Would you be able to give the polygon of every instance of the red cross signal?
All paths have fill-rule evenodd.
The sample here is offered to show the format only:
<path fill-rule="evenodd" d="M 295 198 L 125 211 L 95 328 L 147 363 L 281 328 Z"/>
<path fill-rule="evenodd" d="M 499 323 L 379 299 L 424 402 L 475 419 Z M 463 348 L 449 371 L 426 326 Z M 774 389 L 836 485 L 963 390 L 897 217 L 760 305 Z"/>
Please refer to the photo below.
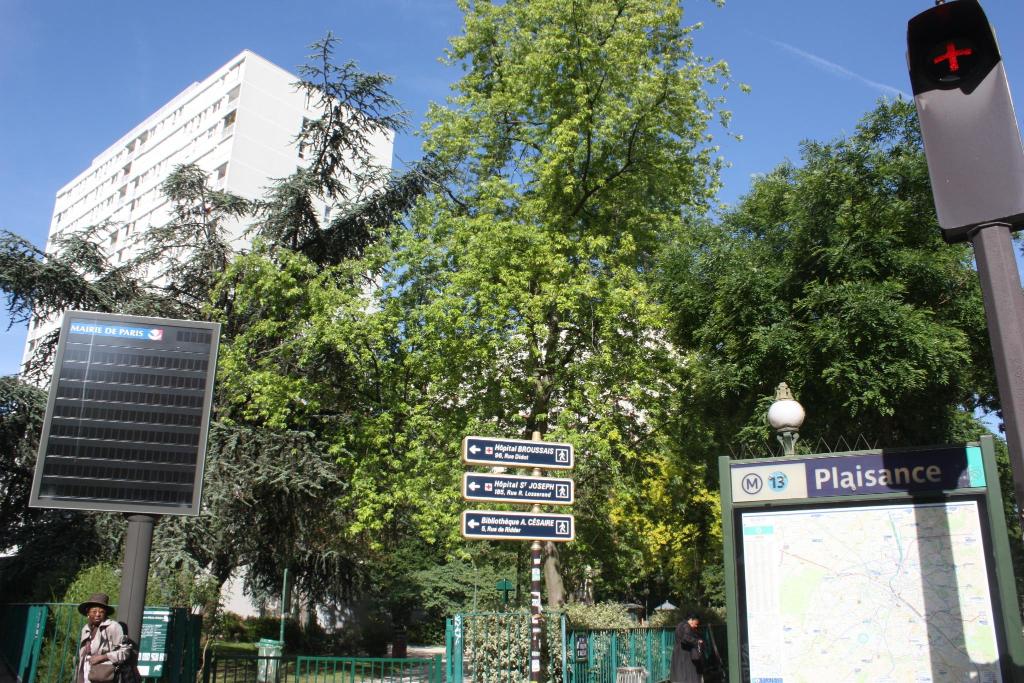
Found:
<path fill-rule="evenodd" d="M 946 52 L 933 59 L 933 64 L 939 64 L 943 61 L 948 61 L 949 70 L 954 73 L 958 71 L 960 67 L 958 57 L 963 56 L 968 56 L 974 54 L 971 48 L 956 49 L 954 41 L 948 41 L 946 44 Z"/>

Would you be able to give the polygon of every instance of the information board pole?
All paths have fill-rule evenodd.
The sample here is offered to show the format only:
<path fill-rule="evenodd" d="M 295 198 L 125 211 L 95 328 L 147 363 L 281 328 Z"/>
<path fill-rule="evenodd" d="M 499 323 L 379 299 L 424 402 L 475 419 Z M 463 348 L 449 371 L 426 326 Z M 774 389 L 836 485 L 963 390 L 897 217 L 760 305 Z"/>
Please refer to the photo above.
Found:
<path fill-rule="evenodd" d="M 1011 238 L 1011 225 L 1004 223 L 995 223 L 979 228 L 972 237 L 982 291 L 1009 453 L 1011 460 L 1018 516 L 1024 515 L 1024 429 L 1024 299 L 1021 292 L 1020 279 Z"/>
<path fill-rule="evenodd" d="M 139 643 L 141 639 L 142 621 L 147 585 L 154 525 L 158 519 L 157 515 L 133 514 L 127 516 L 128 525 L 119 601 L 119 615 L 127 627 L 127 635 L 134 643 Z"/>
<path fill-rule="evenodd" d="M 542 600 L 541 595 L 541 543 L 538 539 L 531 542 L 531 630 L 530 679 L 531 683 L 539 683 L 541 679 L 540 663 L 541 659 Z M 532 441 L 541 441 L 542 437 L 539 431 L 534 431 L 532 435 Z M 530 510 L 535 514 L 540 512 L 540 504 L 534 504 Z M 534 468 L 531 476 L 540 477 L 542 471 L 538 468 Z"/>

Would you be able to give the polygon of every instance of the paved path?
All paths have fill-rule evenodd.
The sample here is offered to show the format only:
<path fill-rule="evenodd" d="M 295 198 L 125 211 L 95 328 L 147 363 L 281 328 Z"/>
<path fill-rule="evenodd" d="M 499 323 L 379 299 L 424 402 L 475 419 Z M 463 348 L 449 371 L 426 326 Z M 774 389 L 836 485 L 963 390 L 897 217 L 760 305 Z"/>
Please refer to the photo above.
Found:
<path fill-rule="evenodd" d="M 441 655 L 443 657 L 445 654 L 445 646 L 438 646 L 416 645 L 410 644 L 407 648 L 407 656 L 410 658 L 431 658 L 437 655 Z"/>

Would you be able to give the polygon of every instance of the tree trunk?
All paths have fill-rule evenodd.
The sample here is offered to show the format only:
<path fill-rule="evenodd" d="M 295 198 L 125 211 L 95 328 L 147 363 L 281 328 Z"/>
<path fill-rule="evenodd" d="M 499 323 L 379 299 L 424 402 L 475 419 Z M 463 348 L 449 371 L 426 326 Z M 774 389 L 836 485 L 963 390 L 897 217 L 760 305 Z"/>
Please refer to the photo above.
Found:
<path fill-rule="evenodd" d="M 560 570 L 559 552 L 556 543 L 549 541 L 545 543 L 543 573 L 548 596 L 548 609 L 561 609 L 565 602 L 565 592 Z"/>

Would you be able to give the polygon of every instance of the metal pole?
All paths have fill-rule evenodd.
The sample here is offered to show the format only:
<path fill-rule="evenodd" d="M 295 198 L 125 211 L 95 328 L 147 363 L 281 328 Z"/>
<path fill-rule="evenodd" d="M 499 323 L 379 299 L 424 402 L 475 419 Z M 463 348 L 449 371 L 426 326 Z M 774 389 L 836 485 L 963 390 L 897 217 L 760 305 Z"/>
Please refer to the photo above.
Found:
<path fill-rule="evenodd" d="M 289 576 L 289 572 L 288 567 L 285 567 L 283 577 L 280 613 L 280 623 L 279 640 L 283 647 L 284 641 L 286 612 L 289 606 L 289 586 L 288 582 Z"/>
<path fill-rule="evenodd" d="M 531 546 L 531 632 L 530 675 L 529 680 L 533 683 L 539 683 L 541 679 L 541 643 L 542 621 L 541 582 L 541 550 L 542 546 L 540 541 L 532 541 Z M 532 441 L 539 441 L 543 438 L 540 432 L 534 431 L 532 435 Z M 540 504 L 534 504 L 531 509 L 533 513 L 540 513 Z M 536 477 L 542 474 L 540 468 L 533 468 L 532 475 Z"/>
<path fill-rule="evenodd" d="M 147 585 L 154 525 L 158 519 L 156 515 L 131 514 L 127 516 L 128 522 L 124 562 L 122 572 L 118 610 L 120 619 L 127 627 L 126 633 L 137 646 L 141 639 L 141 628 Z"/>
<path fill-rule="evenodd" d="M 1021 513 L 1024 502 L 1024 450 L 1021 445 L 1024 434 L 1024 301 L 1011 238 L 1011 225 L 1004 223 L 994 223 L 982 227 L 973 234 L 972 239 L 984 301 L 988 328 L 1013 477 L 1018 517 L 1024 523 Z"/>

